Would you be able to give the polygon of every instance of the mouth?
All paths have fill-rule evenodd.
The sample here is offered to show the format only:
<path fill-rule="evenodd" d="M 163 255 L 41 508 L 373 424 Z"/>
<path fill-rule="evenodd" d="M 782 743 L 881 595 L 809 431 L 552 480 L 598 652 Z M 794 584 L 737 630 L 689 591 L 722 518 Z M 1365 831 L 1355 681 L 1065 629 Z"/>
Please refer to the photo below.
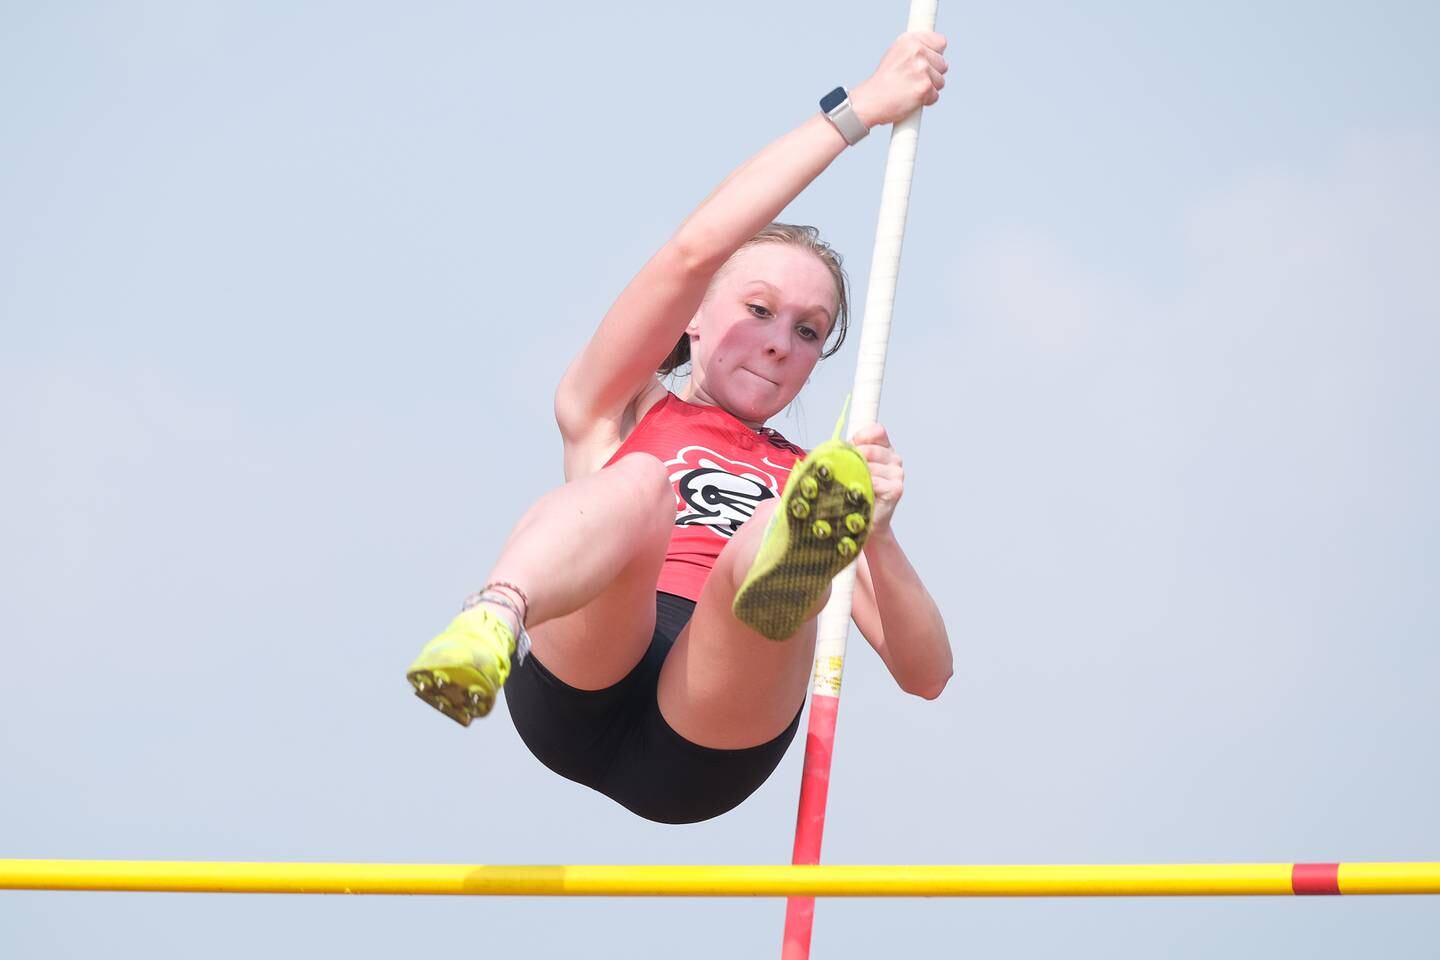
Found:
<path fill-rule="evenodd" d="M 763 376 L 748 368 L 740 368 L 755 377 L 773 386 L 780 386 L 777 382 Z"/>

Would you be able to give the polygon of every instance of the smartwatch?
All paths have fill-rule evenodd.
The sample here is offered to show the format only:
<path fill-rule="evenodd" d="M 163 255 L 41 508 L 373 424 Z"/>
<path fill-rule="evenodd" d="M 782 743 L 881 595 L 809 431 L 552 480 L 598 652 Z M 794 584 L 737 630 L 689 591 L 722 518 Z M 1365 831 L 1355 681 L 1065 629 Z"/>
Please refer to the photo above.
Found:
<path fill-rule="evenodd" d="M 820 100 L 820 109 L 838 130 L 849 145 L 853 146 L 868 135 L 869 130 L 854 111 L 844 87 L 836 87 Z"/>

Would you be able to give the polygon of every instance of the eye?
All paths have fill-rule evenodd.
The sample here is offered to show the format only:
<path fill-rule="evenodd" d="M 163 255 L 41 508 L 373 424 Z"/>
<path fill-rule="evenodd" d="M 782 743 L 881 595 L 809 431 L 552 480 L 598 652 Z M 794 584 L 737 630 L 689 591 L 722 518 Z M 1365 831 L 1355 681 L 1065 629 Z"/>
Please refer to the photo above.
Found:
<path fill-rule="evenodd" d="M 747 305 L 756 316 L 764 318 L 770 316 L 770 312 L 765 306 L 758 304 L 752 303 Z"/>
<path fill-rule="evenodd" d="M 819 339 L 819 335 L 817 331 L 810 327 L 801 325 L 799 329 L 802 339 L 812 342 Z"/>

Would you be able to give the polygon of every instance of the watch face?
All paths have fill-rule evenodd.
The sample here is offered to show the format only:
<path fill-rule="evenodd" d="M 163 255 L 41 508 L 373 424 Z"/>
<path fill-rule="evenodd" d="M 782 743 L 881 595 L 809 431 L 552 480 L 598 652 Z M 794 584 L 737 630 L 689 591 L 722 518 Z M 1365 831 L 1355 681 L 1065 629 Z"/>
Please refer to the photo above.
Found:
<path fill-rule="evenodd" d="M 847 93 L 843 87 L 837 87 L 827 94 L 821 99 L 820 104 L 821 110 L 828 114 L 842 104 L 847 98 Z"/>

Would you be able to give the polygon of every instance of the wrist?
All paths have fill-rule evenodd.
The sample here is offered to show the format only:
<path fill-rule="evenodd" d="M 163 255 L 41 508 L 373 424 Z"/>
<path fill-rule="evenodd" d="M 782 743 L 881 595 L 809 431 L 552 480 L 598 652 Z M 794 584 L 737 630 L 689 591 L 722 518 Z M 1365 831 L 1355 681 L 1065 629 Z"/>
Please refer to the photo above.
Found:
<path fill-rule="evenodd" d="M 857 118 L 863 123 L 867 130 L 872 129 L 877 125 L 873 119 L 874 115 L 868 97 L 868 90 L 863 83 L 848 93 L 851 107 Z"/>
<path fill-rule="evenodd" d="M 888 517 L 880 521 L 873 523 L 866 540 L 864 549 L 868 551 L 873 546 L 882 550 L 886 549 L 895 545 L 896 541 L 890 521 Z"/>
<path fill-rule="evenodd" d="M 820 99 L 820 110 L 835 127 L 849 146 L 854 146 L 869 134 L 869 126 L 855 113 L 853 97 L 844 87 L 836 87 Z"/>

